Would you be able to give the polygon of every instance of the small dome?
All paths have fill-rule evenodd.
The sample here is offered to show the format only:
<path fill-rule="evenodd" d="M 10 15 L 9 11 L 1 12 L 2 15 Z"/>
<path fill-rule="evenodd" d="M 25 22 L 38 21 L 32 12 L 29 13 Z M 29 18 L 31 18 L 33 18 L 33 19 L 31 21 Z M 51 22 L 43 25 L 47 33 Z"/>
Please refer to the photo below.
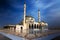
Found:
<path fill-rule="evenodd" d="M 25 16 L 28 17 L 34 18 L 31 16 Z"/>

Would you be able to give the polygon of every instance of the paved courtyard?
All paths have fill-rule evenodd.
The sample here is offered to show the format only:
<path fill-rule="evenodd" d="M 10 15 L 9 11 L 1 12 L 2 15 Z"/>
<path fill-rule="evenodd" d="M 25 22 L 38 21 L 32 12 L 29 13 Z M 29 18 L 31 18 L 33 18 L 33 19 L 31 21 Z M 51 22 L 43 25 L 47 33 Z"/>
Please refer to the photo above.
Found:
<path fill-rule="evenodd" d="M 60 30 L 59 31 L 57 30 L 54 31 L 54 30 L 43 31 L 39 30 L 30 30 L 18 31 L 5 29 L 4 30 L 0 30 L 0 32 L 4 32 L 4 33 L 16 35 L 16 36 L 28 39 L 30 40 L 36 38 L 41 38 L 47 36 L 51 34 L 58 33 Z"/>
<path fill-rule="evenodd" d="M 12 40 L 7 37 L 1 34 L 0 35 L 0 40 Z"/>

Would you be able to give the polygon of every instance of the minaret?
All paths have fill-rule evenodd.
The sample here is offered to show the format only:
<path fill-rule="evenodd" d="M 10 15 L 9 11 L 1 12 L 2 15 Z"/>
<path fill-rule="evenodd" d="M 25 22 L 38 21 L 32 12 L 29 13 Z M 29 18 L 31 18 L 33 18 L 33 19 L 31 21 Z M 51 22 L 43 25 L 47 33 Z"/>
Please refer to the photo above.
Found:
<path fill-rule="evenodd" d="M 38 22 L 40 22 L 40 9 L 38 9 Z"/>
<path fill-rule="evenodd" d="M 24 21 L 23 26 L 24 24 L 24 29 L 26 29 L 25 21 L 26 13 L 26 2 L 24 2 Z"/>

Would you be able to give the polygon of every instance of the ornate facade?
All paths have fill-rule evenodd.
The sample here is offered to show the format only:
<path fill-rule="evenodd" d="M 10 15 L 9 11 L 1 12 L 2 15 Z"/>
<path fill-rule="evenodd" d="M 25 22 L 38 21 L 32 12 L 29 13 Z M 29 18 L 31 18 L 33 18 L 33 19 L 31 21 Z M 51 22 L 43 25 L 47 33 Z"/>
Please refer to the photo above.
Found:
<path fill-rule="evenodd" d="M 39 29 L 44 30 L 46 29 L 47 31 L 48 27 L 48 24 L 44 22 L 41 22 L 40 19 L 40 10 L 38 8 L 38 22 L 35 21 L 34 17 L 30 16 L 26 16 L 26 1 L 24 4 L 24 17 L 22 22 L 23 23 L 19 25 L 19 24 L 14 26 L 14 27 L 9 27 L 11 30 L 13 28 L 13 31 L 15 28 L 16 32 L 18 30 L 25 30 L 34 29 L 35 30 L 36 29 L 41 30 Z"/>
<path fill-rule="evenodd" d="M 17 24 L 16 28 L 18 29 L 15 30 L 19 29 L 23 28 L 21 29 L 25 30 L 29 29 L 27 30 L 32 29 L 45 29 L 43 28 L 47 29 L 49 28 L 47 28 L 48 24 L 44 22 L 40 22 L 40 10 L 38 8 L 38 22 L 36 22 L 34 18 L 31 16 L 26 16 L 26 1 L 24 4 L 24 16 L 23 25 L 21 26 L 20 24 L 20 28 Z"/>

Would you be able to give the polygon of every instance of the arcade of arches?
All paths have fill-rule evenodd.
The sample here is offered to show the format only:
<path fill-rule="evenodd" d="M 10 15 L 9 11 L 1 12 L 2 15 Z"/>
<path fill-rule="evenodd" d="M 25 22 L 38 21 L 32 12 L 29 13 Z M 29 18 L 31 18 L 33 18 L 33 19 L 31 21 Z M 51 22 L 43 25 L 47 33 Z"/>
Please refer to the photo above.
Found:
<path fill-rule="evenodd" d="M 41 27 L 42 29 L 41 24 L 29 24 L 29 29 L 41 29 Z"/>

